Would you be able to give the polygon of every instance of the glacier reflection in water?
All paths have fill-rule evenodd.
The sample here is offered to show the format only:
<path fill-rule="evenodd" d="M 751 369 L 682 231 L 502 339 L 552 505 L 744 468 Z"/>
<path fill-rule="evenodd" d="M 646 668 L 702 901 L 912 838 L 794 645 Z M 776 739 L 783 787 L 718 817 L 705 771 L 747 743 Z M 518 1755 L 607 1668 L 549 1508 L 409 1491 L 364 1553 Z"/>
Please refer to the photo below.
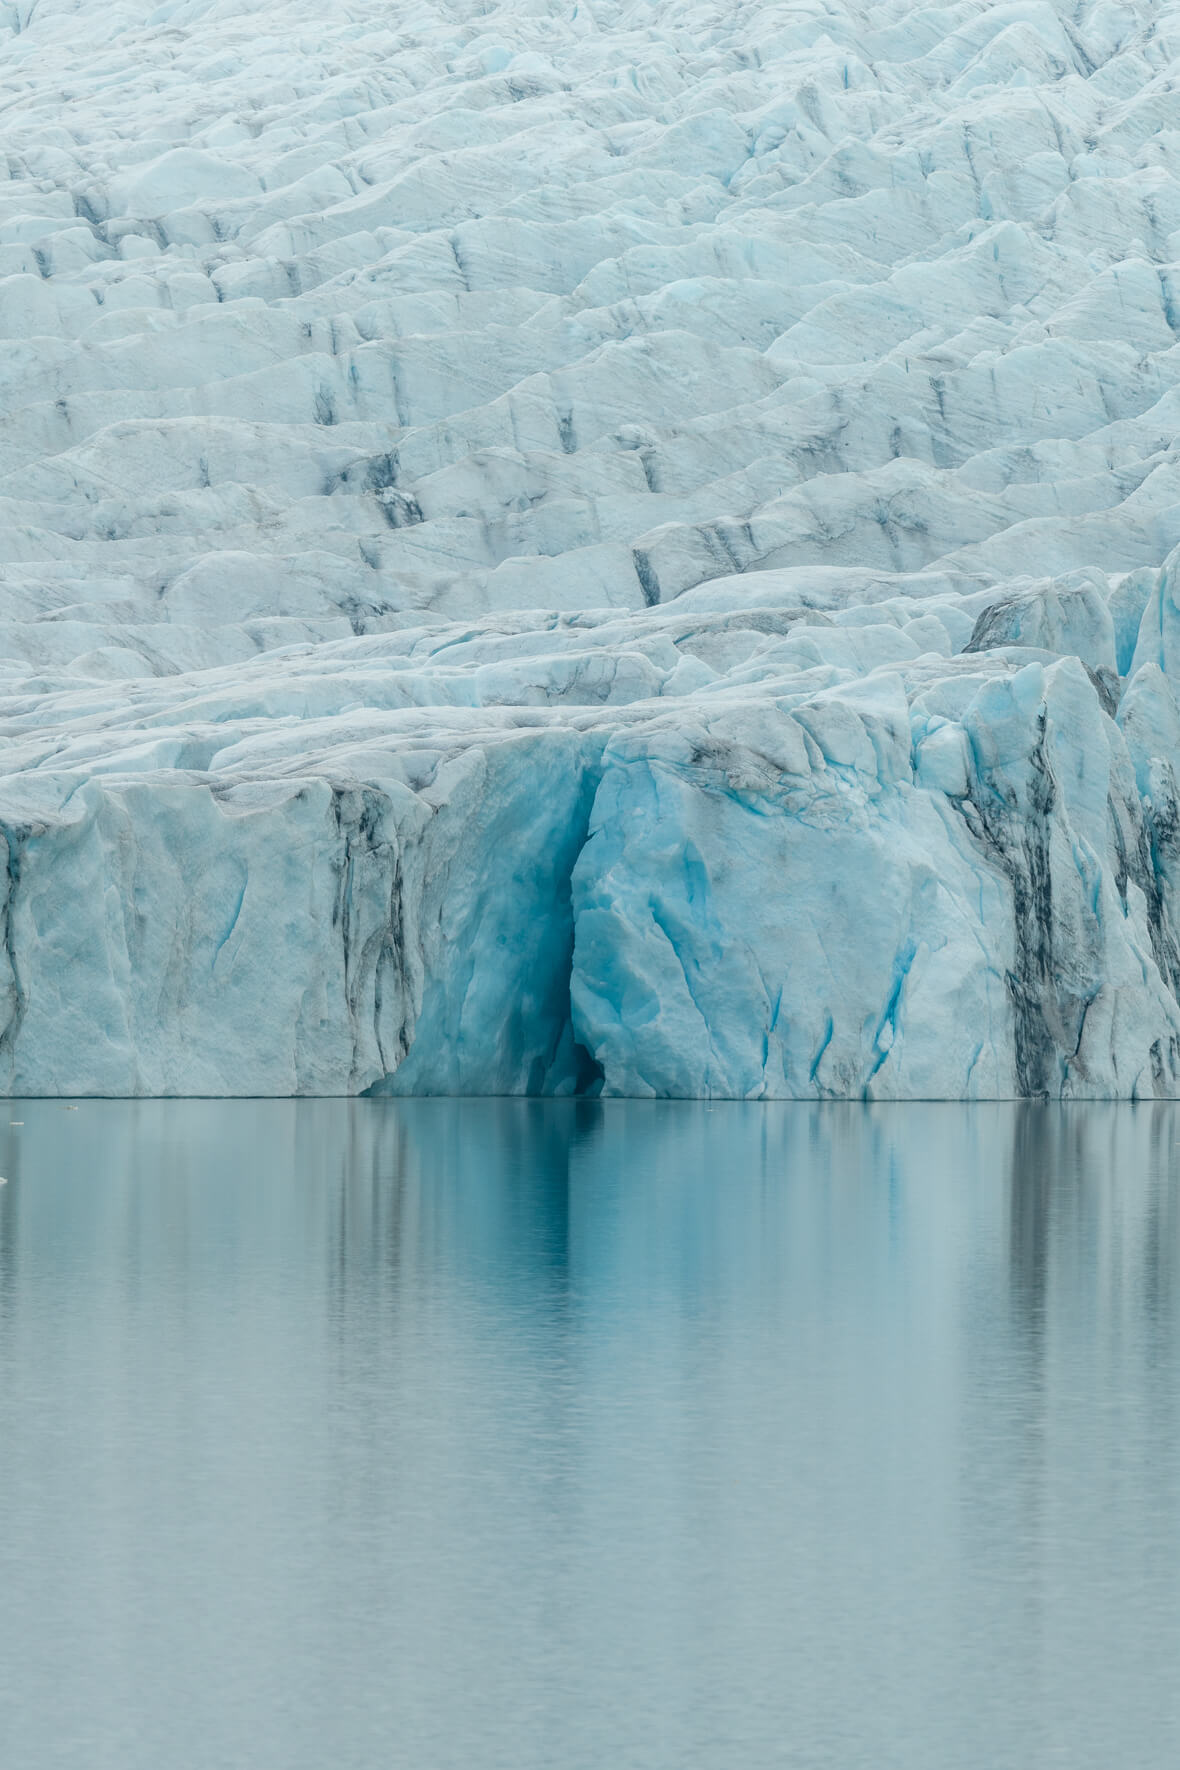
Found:
<path fill-rule="evenodd" d="M 723 1770 L 1158 1766 L 1180 1760 L 1180 1209 L 1177 1108 L 1154 1106 L 695 1106 L 682 1103 L 320 1102 L 23 1103 L 0 1129 L 0 1737 L 13 1770 L 238 1770 L 601 1770 Z"/>

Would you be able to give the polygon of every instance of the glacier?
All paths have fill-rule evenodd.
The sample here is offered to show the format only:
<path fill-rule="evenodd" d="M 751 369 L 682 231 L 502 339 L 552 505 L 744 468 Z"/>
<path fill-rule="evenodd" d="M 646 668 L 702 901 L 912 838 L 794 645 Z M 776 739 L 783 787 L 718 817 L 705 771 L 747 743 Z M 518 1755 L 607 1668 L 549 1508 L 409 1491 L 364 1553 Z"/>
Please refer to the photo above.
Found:
<path fill-rule="evenodd" d="M 1180 4 L 1163 0 L 885 0 L 405 0 L 0 0 L 0 1000 L 0 1091 L 52 1095 L 515 1093 L 748 1098 L 1177 1097 L 1180 1067 Z"/>

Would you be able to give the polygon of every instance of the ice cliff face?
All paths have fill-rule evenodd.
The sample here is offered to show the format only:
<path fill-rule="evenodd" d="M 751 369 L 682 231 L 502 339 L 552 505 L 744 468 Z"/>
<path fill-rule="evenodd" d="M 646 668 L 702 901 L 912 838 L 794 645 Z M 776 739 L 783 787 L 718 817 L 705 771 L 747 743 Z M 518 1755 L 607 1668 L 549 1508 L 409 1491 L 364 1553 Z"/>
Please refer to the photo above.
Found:
<path fill-rule="evenodd" d="M 552 1092 L 751 1096 L 1173 1095 L 1180 1091 L 1180 5 L 1150 0 L 954 0 L 946 6 L 548 0 L 391 6 L 387 0 L 0 0 L 0 659 L 0 1088 L 39 1093 Z"/>

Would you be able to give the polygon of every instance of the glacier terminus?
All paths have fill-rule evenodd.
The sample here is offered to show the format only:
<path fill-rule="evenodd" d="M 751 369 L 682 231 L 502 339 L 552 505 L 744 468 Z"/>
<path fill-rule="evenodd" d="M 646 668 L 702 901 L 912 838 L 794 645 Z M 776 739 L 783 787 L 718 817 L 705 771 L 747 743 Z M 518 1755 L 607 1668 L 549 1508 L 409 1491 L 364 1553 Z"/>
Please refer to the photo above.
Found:
<path fill-rule="evenodd" d="M 19 1095 L 562 1094 L 763 1098 L 1177 1097 L 1180 1067 L 1180 5 L 1169 0 L 660 0 L 0 0 L 0 1090 Z"/>

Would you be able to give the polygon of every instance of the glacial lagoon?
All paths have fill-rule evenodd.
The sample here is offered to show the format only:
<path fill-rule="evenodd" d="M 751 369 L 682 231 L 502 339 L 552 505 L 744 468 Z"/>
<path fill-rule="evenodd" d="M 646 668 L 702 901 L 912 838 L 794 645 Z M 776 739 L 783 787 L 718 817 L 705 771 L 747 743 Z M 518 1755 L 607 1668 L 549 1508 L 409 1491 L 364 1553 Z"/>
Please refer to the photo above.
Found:
<path fill-rule="evenodd" d="M 0 1135 L 0 1735 L 10 1770 L 766 1770 L 1155 1769 L 1180 1760 L 1180 1116 L 1176 1106 L 741 1106 L 573 1101 L 40 1102 L 9 1102 Z"/>

